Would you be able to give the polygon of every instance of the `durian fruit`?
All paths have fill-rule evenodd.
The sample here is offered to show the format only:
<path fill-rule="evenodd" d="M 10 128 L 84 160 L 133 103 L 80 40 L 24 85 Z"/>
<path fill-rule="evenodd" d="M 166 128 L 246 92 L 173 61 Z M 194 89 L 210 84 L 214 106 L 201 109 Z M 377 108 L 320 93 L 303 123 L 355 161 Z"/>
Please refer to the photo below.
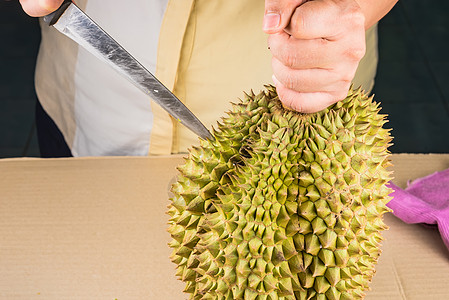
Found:
<path fill-rule="evenodd" d="M 169 232 L 172 238 L 169 246 L 174 249 L 170 259 L 177 265 L 177 276 L 186 283 L 185 290 L 194 299 L 362 299 L 375 272 L 375 265 L 380 254 L 381 231 L 387 228 L 381 217 L 388 210 L 385 205 L 389 200 L 389 189 L 385 185 L 390 179 L 388 146 L 391 140 L 389 130 L 381 128 L 386 121 L 377 104 L 360 90 L 351 90 L 346 99 L 321 112 L 310 114 L 304 114 L 284 109 L 273 87 L 267 85 L 265 90 L 256 95 L 252 93 L 236 104 L 214 131 L 215 140 L 200 141 L 200 146 L 191 149 L 172 189 L 173 196 L 169 205 Z"/>

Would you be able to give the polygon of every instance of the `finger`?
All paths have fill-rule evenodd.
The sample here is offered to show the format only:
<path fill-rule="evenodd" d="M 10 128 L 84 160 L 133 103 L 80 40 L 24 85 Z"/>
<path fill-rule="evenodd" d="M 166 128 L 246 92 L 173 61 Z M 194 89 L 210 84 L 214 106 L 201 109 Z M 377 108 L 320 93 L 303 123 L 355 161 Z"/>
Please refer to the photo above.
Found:
<path fill-rule="evenodd" d="M 273 34 L 268 37 L 268 45 L 272 55 L 286 66 L 295 69 L 318 68 L 326 68 L 333 63 L 336 59 L 337 52 L 336 45 L 324 39 L 302 40 L 294 38 L 284 32 L 281 33 Z"/>
<path fill-rule="evenodd" d="M 302 113 L 314 113 L 320 111 L 337 102 L 345 98 L 347 94 L 348 89 L 342 93 L 338 94 L 323 92 L 307 93 L 297 92 L 289 89 L 285 87 L 279 82 L 274 78 L 273 78 L 279 98 L 283 105 L 288 108 Z"/>
<path fill-rule="evenodd" d="M 282 31 L 290 22 L 290 20 L 295 9 L 307 0 L 265 0 L 265 12 L 263 22 L 263 28 L 264 32 L 270 34 Z"/>
<path fill-rule="evenodd" d="M 276 59 L 272 58 L 272 66 L 273 72 L 280 83 L 287 88 L 301 92 L 316 92 L 320 91 L 325 92 L 331 92 L 341 87 L 340 81 L 342 81 L 338 74 L 329 70 L 317 68 L 296 70 L 288 68 Z"/>
<path fill-rule="evenodd" d="M 34 17 L 38 17 L 46 15 L 56 10 L 62 4 L 63 0 L 19 0 L 20 4 L 21 4 L 24 11 L 29 15 Z"/>
<path fill-rule="evenodd" d="M 338 66 L 334 69 L 327 69 L 317 68 L 296 70 L 288 68 L 276 59 L 272 58 L 272 64 L 273 72 L 280 83 L 287 88 L 299 92 L 324 92 L 335 93 L 339 91 L 347 89 L 349 87 L 357 69 L 358 64 L 343 64 Z"/>
<path fill-rule="evenodd" d="M 357 29 L 364 30 L 365 19 L 358 5 L 355 1 L 308 1 L 296 9 L 293 14 L 288 29 L 289 34 L 298 39 L 312 39 L 323 38 L 333 40 L 347 33 L 349 25 L 351 30 Z"/>

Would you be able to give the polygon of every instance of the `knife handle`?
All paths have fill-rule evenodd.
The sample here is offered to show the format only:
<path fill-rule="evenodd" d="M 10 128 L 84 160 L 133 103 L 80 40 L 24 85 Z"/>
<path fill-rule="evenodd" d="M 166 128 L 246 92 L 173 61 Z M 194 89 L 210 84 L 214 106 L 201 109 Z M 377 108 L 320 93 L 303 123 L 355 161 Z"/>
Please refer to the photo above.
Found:
<path fill-rule="evenodd" d="M 50 26 L 54 25 L 59 19 L 60 17 L 65 11 L 72 2 L 71 0 L 64 0 L 60 7 L 55 11 L 43 17 L 44 22 L 48 24 Z"/>

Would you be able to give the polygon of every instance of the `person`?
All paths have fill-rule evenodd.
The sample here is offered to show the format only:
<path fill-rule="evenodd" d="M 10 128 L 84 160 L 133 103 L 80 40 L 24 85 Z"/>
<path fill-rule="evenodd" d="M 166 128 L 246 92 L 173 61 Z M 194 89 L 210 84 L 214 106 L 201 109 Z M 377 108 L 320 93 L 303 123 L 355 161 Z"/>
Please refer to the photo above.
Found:
<path fill-rule="evenodd" d="M 242 96 L 244 91 L 263 89 L 264 84 L 273 83 L 284 105 L 300 112 L 311 113 L 321 110 L 345 97 L 351 85 L 360 86 L 368 92 L 373 88 L 377 62 L 377 22 L 391 10 L 398 0 L 267 0 L 263 2 L 259 0 L 198 0 L 108 1 L 107 5 L 101 0 L 77 0 L 76 4 L 89 15 L 164 83 L 210 129 L 230 107 L 230 102 Z M 36 70 L 36 90 L 39 101 L 37 121 L 39 140 L 42 156 L 90 156 L 168 154 L 184 152 L 199 140 L 196 136 L 172 118 L 146 96 L 107 66 L 52 28 L 41 23 L 42 39 Z M 43 16 L 58 8 L 62 0 L 19 0 L 25 12 L 32 16 Z"/>

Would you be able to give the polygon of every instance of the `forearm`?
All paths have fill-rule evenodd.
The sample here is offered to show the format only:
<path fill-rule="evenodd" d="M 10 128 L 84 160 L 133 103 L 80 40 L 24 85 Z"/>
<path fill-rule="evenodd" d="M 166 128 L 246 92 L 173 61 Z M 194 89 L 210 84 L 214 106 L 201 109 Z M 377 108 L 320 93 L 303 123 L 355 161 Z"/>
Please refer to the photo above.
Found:
<path fill-rule="evenodd" d="M 356 0 L 361 8 L 363 13 L 365 17 L 365 28 L 367 29 L 374 25 L 381 19 L 391 10 L 398 0 Z"/>

